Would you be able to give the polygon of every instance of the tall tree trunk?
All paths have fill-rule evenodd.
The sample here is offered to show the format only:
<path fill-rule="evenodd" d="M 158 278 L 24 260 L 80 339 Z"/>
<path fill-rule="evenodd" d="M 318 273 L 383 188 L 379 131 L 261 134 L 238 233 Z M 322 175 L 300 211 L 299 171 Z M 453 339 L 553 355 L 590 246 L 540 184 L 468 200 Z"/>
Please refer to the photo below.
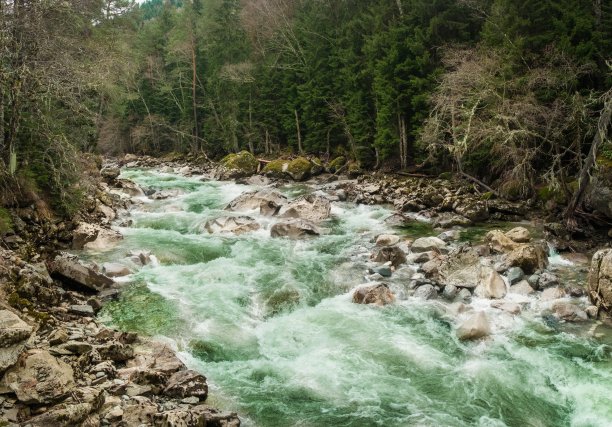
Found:
<path fill-rule="evenodd" d="M 249 95 L 249 125 L 248 140 L 249 150 L 253 155 L 254 153 L 253 138 L 253 133 L 252 112 L 252 104 L 251 95 Z"/>
<path fill-rule="evenodd" d="M 576 213 L 583 201 L 586 190 L 590 183 L 591 173 L 594 167 L 598 150 L 604 143 L 610 130 L 609 129 L 612 116 L 612 89 L 604 95 L 604 106 L 602 110 L 598 121 L 597 130 L 588 154 L 584 161 L 579 178 L 579 185 L 566 209 L 564 215 L 567 227 L 570 229 L 576 229 Z"/>
<path fill-rule="evenodd" d="M 202 147 L 199 135 L 199 126 L 197 110 L 196 88 L 197 78 L 197 73 L 195 37 L 192 30 L 191 39 L 192 68 L 192 100 L 193 116 L 194 122 L 193 133 L 195 144 L 197 151 L 201 151 Z"/>
<path fill-rule="evenodd" d="M 302 140 L 301 135 L 300 124 L 297 109 L 294 109 L 296 124 L 297 133 L 298 147 L 299 154 L 303 154 Z"/>
<path fill-rule="evenodd" d="M 267 128 L 265 130 L 265 154 L 271 154 L 270 140 L 269 136 L 269 132 Z"/>
<path fill-rule="evenodd" d="M 405 118 L 400 114 L 398 114 L 399 139 L 400 158 L 401 168 L 404 169 L 407 167 L 408 149 L 407 132 Z"/>

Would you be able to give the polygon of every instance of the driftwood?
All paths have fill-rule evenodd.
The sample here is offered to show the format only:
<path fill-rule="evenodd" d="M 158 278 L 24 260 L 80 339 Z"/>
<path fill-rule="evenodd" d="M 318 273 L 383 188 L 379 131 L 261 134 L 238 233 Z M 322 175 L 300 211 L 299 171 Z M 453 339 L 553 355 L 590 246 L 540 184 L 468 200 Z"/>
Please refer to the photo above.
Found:
<path fill-rule="evenodd" d="M 433 176 L 425 174 L 414 173 L 402 172 L 395 172 L 396 175 L 404 176 L 406 177 L 425 178 L 434 178 Z"/>
<path fill-rule="evenodd" d="M 486 184 L 476 178 L 472 177 L 472 176 L 467 174 L 463 172 L 458 173 L 463 177 L 479 185 L 484 188 L 488 191 L 495 195 L 495 196 L 500 197 L 499 193 Z"/>

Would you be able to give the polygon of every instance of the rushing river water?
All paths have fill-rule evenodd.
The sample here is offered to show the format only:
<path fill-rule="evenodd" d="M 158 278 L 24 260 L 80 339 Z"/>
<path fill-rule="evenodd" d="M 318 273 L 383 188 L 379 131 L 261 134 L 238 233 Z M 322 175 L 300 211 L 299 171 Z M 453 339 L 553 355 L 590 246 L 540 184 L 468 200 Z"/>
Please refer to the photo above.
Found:
<path fill-rule="evenodd" d="M 519 316 L 496 314 L 484 300 L 472 303 L 492 314 L 493 336 L 477 343 L 459 341 L 453 332 L 457 322 L 437 302 L 423 302 L 401 293 L 412 269 L 408 267 L 394 274 L 393 283 L 399 301 L 383 308 L 352 304 L 350 289 L 363 282 L 374 235 L 392 231 L 383 221 L 391 212 L 383 207 L 333 203 L 333 219 L 324 224 L 326 235 L 303 240 L 272 239 L 269 235 L 270 218 L 255 216 L 264 226 L 258 231 L 239 236 L 211 235 L 198 228 L 207 219 L 228 214 L 222 210 L 230 200 L 252 187 L 151 171 L 127 170 L 122 175 L 150 189 L 179 189 L 180 195 L 164 200 L 143 199 L 131 211 L 132 226 L 120 229 L 126 238 L 109 252 L 86 254 L 96 261 L 124 261 L 128 249 L 149 249 L 159 261 L 128 276 L 121 299 L 106 306 L 102 318 L 118 327 L 172 340 L 189 365 L 207 375 L 211 386 L 210 405 L 238 412 L 246 426 L 612 426 L 612 370 L 610 334 L 592 333 L 599 330 L 593 323 L 572 329 L 527 310 Z M 309 191 L 308 187 L 292 185 L 280 190 L 290 197 Z"/>

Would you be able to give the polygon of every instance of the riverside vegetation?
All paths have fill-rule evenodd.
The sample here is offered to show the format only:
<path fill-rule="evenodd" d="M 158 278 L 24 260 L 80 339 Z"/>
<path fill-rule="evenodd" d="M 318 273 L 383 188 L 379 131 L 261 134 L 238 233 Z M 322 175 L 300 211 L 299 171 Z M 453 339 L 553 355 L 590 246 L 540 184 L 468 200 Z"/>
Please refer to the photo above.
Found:
<path fill-rule="evenodd" d="M 612 22 L 610 5 L 600 1 L 419 0 L 373 1 L 231 0 L 79 2 L 20 0 L 0 3 L 0 425 L 215 425 L 544 425 L 605 426 L 611 422 L 612 276 L 612 151 L 610 143 Z"/>

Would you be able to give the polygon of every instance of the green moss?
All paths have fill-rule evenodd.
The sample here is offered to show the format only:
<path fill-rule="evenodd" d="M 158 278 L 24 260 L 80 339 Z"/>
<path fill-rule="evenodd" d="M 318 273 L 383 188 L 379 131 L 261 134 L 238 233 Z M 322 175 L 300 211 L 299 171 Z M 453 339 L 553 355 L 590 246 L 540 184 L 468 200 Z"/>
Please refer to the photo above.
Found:
<path fill-rule="evenodd" d="M 362 174 L 363 174 L 363 171 L 360 166 L 359 163 L 353 162 L 351 162 L 348 167 L 347 174 L 348 172 L 349 177 L 353 178 Z"/>
<path fill-rule="evenodd" d="M 346 159 L 344 156 L 340 156 L 338 157 L 337 157 L 328 164 L 328 169 L 330 173 L 334 173 L 336 172 L 342 167 L 346 164 Z"/>
<path fill-rule="evenodd" d="M 312 166 L 311 169 L 311 174 L 313 175 L 317 175 L 321 174 L 324 170 L 323 163 L 320 159 L 315 157 L 311 159 Z"/>
<path fill-rule="evenodd" d="M 262 172 L 267 176 L 279 178 L 283 177 L 284 173 L 285 165 L 288 164 L 288 161 L 283 159 L 278 159 L 270 162 L 263 168 Z"/>
<path fill-rule="evenodd" d="M 251 153 L 247 151 L 241 151 L 240 153 L 236 154 L 233 153 L 228 155 L 221 160 L 221 164 L 227 168 L 227 169 L 240 171 L 246 174 L 253 174 L 257 172 L 258 165 L 259 163 L 255 157 Z"/>
<path fill-rule="evenodd" d="M 553 200 L 560 204 L 564 204 L 566 201 L 565 197 L 563 193 L 560 189 L 553 189 L 547 186 L 541 188 L 537 191 L 538 197 L 541 201 L 546 202 Z"/>
<path fill-rule="evenodd" d="M 480 198 L 483 200 L 489 200 L 493 198 L 494 196 L 495 195 L 491 192 L 486 192 L 482 194 Z"/>
<path fill-rule="evenodd" d="M 310 175 L 310 171 L 312 166 L 309 160 L 303 157 L 298 157 L 290 162 L 287 168 L 287 172 L 293 179 L 297 181 L 301 181 L 307 179 Z"/>
<path fill-rule="evenodd" d="M 19 294 L 16 292 L 12 292 L 9 296 L 7 300 L 9 305 L 17 309 L 30 308 L 32 307 L 32 303 L 28 300 L 24 298 L 21 298 Z"/>
<path fill-rule="evenodd" d="M 9 213 L 6 209 L 2 208 L 0 208 L 0 235 L 13 231 L 13 225 L 14 225 L 11 217 Z"/>
<path fill-rule="evenodd" d="M 444 172 L 440 174 L 439 174 L 438 178 L 441 179 L 447 180 L 451 180 L 453 178 L 453 174 L 450 172 Z"/>

